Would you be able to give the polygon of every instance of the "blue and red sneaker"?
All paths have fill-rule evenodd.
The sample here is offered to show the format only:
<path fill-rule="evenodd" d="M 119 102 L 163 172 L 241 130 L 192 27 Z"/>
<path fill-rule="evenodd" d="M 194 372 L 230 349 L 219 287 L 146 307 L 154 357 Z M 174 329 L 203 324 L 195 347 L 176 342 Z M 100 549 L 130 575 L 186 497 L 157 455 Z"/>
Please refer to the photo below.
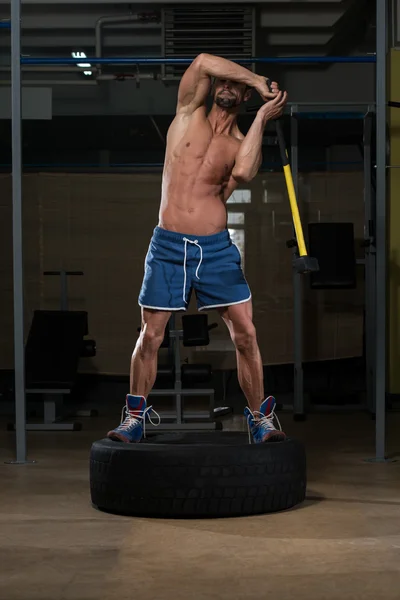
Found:
<path fill-rule="evenodd" d="M 249 443 L 252 443 L 252 438 L 255 444 L 257 443 L 281 441 L 285 439 L 286 435 L 282 430 L 277 416 L 275 413 L 276 401 L 273 396 L 269 396 L 262 403 L 259 411 L 252 412 L 247 406 L 244 412 L 247 420 L 249 436 Z M 279 429 L 274 426 L 274 419 L 276 419 Z"/>
<path fill-rule="evenodd" d="M 115 441 L 120 441 L 130 443 L 140 442 L 145 435 L 145 425 L 147 420 L 154 425 L 160 424 L 160 417 L 151 406 L 147 407 L 146 399 L 142 396 L 136 396 L 128 394 L 126 397 L 126 405 L 123 409 L 121 419 L 121 424 L 113 430 L 108 432 L 107 437 Z M 150 410 L 154 413 L 158 419 L 158 423 L 153 423 L 149 414 Z M 124 412 L 126 418 L 123 420 Z"/>

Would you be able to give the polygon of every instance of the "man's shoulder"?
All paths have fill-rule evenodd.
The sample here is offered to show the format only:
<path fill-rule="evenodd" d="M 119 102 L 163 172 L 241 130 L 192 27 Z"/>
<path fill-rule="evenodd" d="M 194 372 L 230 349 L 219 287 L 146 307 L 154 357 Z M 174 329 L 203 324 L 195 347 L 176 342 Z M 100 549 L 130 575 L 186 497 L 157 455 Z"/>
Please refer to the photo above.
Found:
<path fill-rule="evenodd" d="M 231 136 L 239 146 L 241 144 L 245 137 L 245 136 L 238 128 L 237 131 Z"/>

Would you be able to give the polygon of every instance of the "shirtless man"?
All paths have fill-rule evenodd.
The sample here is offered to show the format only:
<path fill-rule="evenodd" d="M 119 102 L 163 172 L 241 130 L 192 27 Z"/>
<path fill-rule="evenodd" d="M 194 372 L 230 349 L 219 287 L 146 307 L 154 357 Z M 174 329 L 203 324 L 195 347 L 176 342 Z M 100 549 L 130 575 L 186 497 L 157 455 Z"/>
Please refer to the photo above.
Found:
<path fill-rule="evenodd" d="M 195 290 L 198 310 L 217 309 L 226 324 L 236 349 L 239 382 L 248 403 L 245 409 L 250 439 L 257 443 L 285 439 L 285 434 L 274 426 L 275 399 L 271 396 L 265 399 L 263 385 L 263 367 L 252 317 L 251 293 L 242 270 L 239 249 L 233 244 L 227 229 L 226 202 L 239 183 L 252 181 L 262 162 L 262 137 L 267 122 L 280 116 L 288 98 L 273 82 L 271 93 L 264 78 L 229 60 L 202 53 L 191 64 L 183 76 L 179 88 L 176 115 L 168 131 L 159 222 L 154 232 L 145 261 L 145 273 L 139 300 L 142 312 L 141 332 L 132 356 L 130 374 L 130 393 L 126 398 L 126 416 L 121 425 L 108 433 L 108 438 L 126 442 L 138 442 L 142 439 L 145 419 L 150 419 L 147 399 L 156 379 L 158 353 L 171 312 L 185 310 L 189 303 L 191 292 Z M 258 112 L 246 136 L 242 135 L 236 122 L 240 105 L 249 99 L 253 87 L 265 102 Z M 212 89 L 213 107 L 207 116 L 206 100 Z"/>

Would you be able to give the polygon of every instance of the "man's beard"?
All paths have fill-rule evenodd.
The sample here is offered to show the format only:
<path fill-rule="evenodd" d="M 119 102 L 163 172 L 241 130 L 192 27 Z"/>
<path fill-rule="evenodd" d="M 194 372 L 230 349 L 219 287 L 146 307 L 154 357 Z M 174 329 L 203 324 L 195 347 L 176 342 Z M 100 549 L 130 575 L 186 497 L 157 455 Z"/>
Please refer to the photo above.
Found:
<path fill-rule="evenodd" d="M 215 98 L 215 104 L 221 108 L 229 109 L 237 106 L 240 104 L 235 97 L 225 97 L 217 95 Z"/>

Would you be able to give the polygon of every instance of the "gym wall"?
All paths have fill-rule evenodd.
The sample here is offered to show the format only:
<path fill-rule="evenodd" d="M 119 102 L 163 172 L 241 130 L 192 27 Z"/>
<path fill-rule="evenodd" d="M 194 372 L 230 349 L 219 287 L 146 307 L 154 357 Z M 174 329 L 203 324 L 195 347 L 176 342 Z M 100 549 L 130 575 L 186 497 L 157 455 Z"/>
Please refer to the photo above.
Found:
<path fill-rule="evenodd" d="M 43 276 L 43 270 L 84 270 L 84 277 L 69 278 L 69 309 L 88 310 L 90 336 L 97 341 L 97 357 L 82 360 L 81 371 L 126 375 L 140 320 L 137 299 L 143 275 L 144 260 L 152 231 L 157 222 L 160 197 L 161 174 L 46 174 L 24 175 L 23 184 L 25 331 L 27 336 L 34 309 L 59 309 L 60 280 Z M 284 180 L 281 173 L 261 173 L 251 184 L 251 204 L 229 204 L 229 210 L 244 212 L 245 248 L 245 273 L 253 292 L 254 314 L 264 364 L 290 363 L 293 359 L 293 299 L 291 251 L 286 248 L 286 241 L 292 237 L 292 225 Z M 305 360 L 319 360 L 362 355 L 363 307 L 363 275 L 360 269 L 357 289 L 346 291 L 317 291 L 309 289 L 307 277 L 303 280 Z M 299 182 L 299 200 L 304 221 L 352 221 L 355 226 L 356 238 L 361 240 L 363 235 L 363 177 L 361 172 L 344 173 L 313 173 L 302 175 Z M 8 369 L 13 367 L 12 280 L 12 237 L 11 177 L 3 174 L 0 178 L 0 232 L 2 243 L 0 258 L 0 369 Z M 235 366 L 235 358 L 225 327 L 213 311 L 209 321 L 218 321 L 222 325 L 211 333 L 213 342 L 205 352 L 190 350 L 189 359 L 199 362 L 210 361 L 215 368 Z M 194 300 L 190 310 L 195 311 Z"/>

